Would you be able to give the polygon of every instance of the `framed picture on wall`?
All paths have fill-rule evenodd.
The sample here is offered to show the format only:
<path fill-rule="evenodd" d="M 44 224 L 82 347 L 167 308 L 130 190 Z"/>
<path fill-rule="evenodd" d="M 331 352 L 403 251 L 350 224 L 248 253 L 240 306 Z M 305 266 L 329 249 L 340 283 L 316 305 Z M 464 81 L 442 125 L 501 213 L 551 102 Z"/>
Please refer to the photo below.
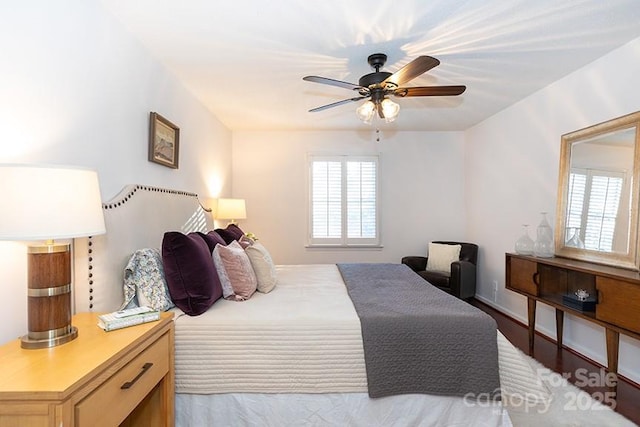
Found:
<path fill-rule="evenodd" d="M 150 116 L 149 149 L 148 160 L 171 168 L 178 169 L 179 149 L 179 128 L 171 122 L 157 113 L 151 111 Z"/>

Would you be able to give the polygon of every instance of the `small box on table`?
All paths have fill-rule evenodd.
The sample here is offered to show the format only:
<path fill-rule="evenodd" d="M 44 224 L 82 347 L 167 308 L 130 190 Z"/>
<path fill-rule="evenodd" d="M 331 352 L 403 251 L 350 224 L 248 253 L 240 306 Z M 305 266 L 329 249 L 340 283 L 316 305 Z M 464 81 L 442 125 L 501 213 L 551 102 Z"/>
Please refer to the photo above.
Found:
<path fill-rule="evenodd" d="M 566 294 L 568 295 L 563 295 L 562 300 L 563 304 L 567 306 L 575 309 L 581 311 L 595 311 L 595 307 L 597 302 L 595 297 L 588 297 L 582 300 L 573 294 Z"/>

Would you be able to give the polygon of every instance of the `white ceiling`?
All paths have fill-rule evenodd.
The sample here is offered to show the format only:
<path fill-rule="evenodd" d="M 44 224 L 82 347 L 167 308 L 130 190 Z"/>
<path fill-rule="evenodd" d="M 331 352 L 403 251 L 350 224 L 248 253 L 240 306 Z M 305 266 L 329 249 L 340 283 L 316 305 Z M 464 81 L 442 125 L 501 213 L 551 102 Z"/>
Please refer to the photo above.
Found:
<path fill-rule="evenodd" d="M 404 86 L 466 84 L 467 92 L 457 97 L 395 99 L 402 106 L 398 119 L 392 125 L 374 121 L 373 126 L 401 130 L 463 130 L 477 123 L 640 35 L 640 3 L 635 0 L 268 0 L 102 0 L 105 6 L 231 130 L 352 129 L 368 128 L 355 115 L 356 102 L 309 114 L 309 109 L 355 96 L 350 90 L 303 81 L 302 76 L 315 75 L 356 83 L 361 75 L 372 72 L 366 60 L 369 54 L 379 52 L 386 53 L 389 59 L 383 70 L 393 72 L 421 54 L 439 58 L 442 64 Z"/>

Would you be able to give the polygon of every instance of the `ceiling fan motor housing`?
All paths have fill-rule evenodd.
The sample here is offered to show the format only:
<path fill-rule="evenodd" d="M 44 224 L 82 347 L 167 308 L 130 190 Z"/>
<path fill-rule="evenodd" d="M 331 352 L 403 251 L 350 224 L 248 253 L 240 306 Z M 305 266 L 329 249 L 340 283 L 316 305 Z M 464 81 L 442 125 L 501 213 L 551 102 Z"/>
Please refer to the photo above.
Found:
<path fill-rule="evenodd" d="M 373 73 L 367 74 L 363 76 L 359 79 L 359 85 L 363 87 L 370 88 L 373 86 L 378 85 L 393 74 L 389 72 L 375 72 Z"/>
<path fill-rule="evenodd" d="M 387 55 L 382 53 L 375 53 L 366 58 L 370 66 L 375 69 L 374 73 L 367 74 L 363 76 L 359 79 L 359 85 L 365 88 L 373 89 L 379 87 L 379 84 L 385 80 L 392 75 L 392 73 L 379 71 L 381 67 L 385 64 L 387 59 Z"/>

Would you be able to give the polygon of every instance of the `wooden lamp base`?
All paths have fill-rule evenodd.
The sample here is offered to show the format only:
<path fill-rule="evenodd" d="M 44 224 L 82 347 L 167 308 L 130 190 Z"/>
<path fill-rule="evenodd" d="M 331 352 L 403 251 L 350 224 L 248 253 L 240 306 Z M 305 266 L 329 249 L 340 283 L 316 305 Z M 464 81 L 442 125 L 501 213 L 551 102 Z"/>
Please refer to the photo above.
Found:
<path fill-rule="evenodd" d="M 21 338 L 21 348 L 32 349 L 52 347 L 71 341 L 77 337 L 78 333 L 77 328 L 71 325 L 72 312 L 71 307 L 71 275 L 70 244 L 55 244 L 51 241 L 44 245 L 34 246 L 29 246 L 28 251 L 28 334 Z"/>

